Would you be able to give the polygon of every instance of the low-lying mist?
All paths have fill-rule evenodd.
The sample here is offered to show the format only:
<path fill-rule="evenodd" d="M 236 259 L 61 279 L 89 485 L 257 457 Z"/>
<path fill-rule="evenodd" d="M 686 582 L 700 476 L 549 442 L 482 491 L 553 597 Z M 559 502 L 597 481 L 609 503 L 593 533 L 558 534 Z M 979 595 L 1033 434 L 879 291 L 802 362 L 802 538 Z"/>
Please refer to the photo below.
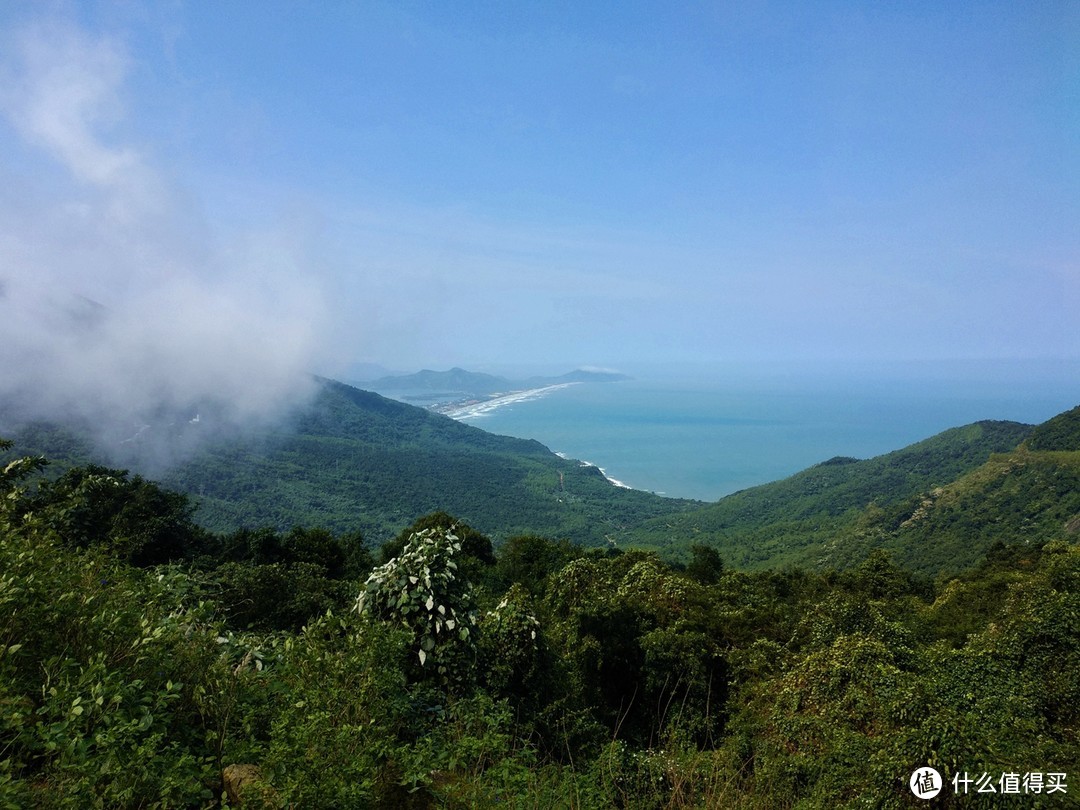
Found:
<path fill-rule="evenodd" d="M 92 429 L 101 449 L 111 456 L 131 458 L 135 446 L 146 468 L 167 465 L 221 431 L 269 423 L 306 401 L 315 388 L 310 374 L 326 344 L 320 326 L 328 321 L 324 297 L 296 239 L 286 231 L 223 233 L 207 222 L 197 201 L 160 167 L 168 163 L 128 140 L 122 87 L 130 66 L 119 43 L 92 38 L 67 22 L 51 21 L 0 35 L 0 202 L 0 431 L 26 421 L 58 421 Z"/>

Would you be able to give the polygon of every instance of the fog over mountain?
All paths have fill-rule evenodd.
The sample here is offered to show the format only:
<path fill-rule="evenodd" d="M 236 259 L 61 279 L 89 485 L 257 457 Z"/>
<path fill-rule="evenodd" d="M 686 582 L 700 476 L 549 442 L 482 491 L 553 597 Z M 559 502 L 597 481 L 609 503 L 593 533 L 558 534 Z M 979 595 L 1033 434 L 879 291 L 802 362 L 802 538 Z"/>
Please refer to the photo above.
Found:
<path fill-rule="evenodd" d="M 0 4 L 0 376 L 1 418 L 13 414 L 15 400 L 36 413 L 118 423 L 127 437 L 163 410 L 185 424 L 197 414 L 242 423 L 271 418 L 307 393 L 304 371 L 338 379 L 375 379 L 349 371 L 376 362 L 396 371 L 459 367 L 496 374 L 512 367 L 546 375 L 592 362 L 634 374 L 719 379 L 733 366 L 837 367 L 852 382 L 904 362 L 935 376 L 951 360 L 989 364 L 1074 361 L 1080 354 L 1076 159 L 1069 73 L 1077 4 L 1053 4 L 1035 15 L 1006 3 L 988 14 L 908 5 L 822 14 L 816 8 L 596 6 L 512 8 L 497 16 L 402 4 L 155 4 L 14 0 Z"/>
<path fill-rule="evenodd" d="M 118 42 L 90 38 L 71 25 L 49 20 L 5 34 L 0 50 L 0 244 L 0 413 L 9 423 L 22 412 L 38 418 L 74 419 L 99 425 L 110 442 L 156 420 L 198 419 L 205 429 L 211 411 L 217 423 L 243 424 L 270 420 L 311 394 L 310 372 L 328 342 L 317 326 L 326 320 L 325 297 L 306 262 L 303 237 L 288 230 L 216 230 L 201 214 L 200 205 L 170 178 L 165 160 L 126 138 L 124 93 L 129 64 Z"/>

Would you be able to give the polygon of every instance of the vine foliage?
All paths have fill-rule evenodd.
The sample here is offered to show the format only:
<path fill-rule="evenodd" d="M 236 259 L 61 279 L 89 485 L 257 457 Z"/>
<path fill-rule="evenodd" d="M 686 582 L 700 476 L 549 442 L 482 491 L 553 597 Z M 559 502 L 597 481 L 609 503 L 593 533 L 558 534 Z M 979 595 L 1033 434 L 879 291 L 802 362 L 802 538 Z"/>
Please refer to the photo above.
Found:
<path fill-rule="evenodd" d="M 469 680 L 475 664 L 475 649 L 478 614 L 472 585 L 461 574 L 455 558 L 463 551 L 461 541 L 453 528 L 435 527 L 414 532 L 409 538 L 401 554 L 373 570 L 356 601 L 356 611 L 376 621 L 405 626 L 413 633 L 413 649 L 422 677 L 434 676 L 449 685 L 463 684 Z"/>

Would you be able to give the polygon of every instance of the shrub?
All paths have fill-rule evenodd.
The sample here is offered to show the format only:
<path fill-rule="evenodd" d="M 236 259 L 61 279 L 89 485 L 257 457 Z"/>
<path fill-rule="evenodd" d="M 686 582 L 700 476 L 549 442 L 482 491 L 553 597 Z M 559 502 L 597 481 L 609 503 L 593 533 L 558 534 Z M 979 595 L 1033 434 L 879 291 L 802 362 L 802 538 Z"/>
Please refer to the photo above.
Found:
<path fill-rule="evenodd" d="M 399 556 L 376 568 L 367 579 L 356 603 L 357 612 L 374 619 L 408 628 L 413 636 L 412 648 L 417 660 L 421 677 L 434 673 L 443 684 L 462 686 L 471 680 L 475 659 L 475 631 L 478 619 L 472 587 L 459 573 L 454 557 L 463 551 L 459 538 L 450 529 L 430 528 L 413 533 Z"/>

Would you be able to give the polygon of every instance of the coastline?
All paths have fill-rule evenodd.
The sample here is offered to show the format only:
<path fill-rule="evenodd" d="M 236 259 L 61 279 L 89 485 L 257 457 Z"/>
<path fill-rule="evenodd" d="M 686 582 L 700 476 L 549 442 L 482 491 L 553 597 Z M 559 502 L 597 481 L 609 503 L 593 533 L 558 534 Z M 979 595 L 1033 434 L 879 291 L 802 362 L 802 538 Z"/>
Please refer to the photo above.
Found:
<path fill-rule="evenodd" d="M 578 459 L 574 459 L 562 452 L 554 451 L 556 455 L 565 460 L 577 461 L 580 466 L 585 467 L 593 467 L 600 471 L 604 478 L 616 487 L 627 489 L 635 489 L 634 487 L 610 476 L 606 472 L 604 468 L 588 461 Z"/>
<path fill-rule="evenodd" d="M 433 411 L 460 421 L 465 421 L 483 418 L 498 409 L 506 406 L 538 399 L 556 390 L 579 384 L 577 381 L 555 384 L 534 388 L 496 394 L 481 400 L 470 400 L 445 403 L 428 407 Z M 631 485 L 610 476 L 603 467 L 585 460 L 574 459 L 562 452 L 554 451 L 561 458 L 577 462 L 581 467 L 592 467 L 598 470 L 605 479 L 614 486 L 625 489 L 635 489 Z"/>
<path fill-rule="evenodd" d="M 580 383 L 574 382 L 566 382 L 530 389 L 497 394 L 482 400 L 471 400 L 454 402 L 432 407 L 431 410 L 461 421 L 482 417 L 495 410 L 506 406 L 539 398 L 559 389 L 565 388 Z"/>
<path fill-rule="evenodd" d="M 508 385 L 495 397 L 472 396 L 472 408 L 460 400 L 470 395 L 459 393 L 456 406 L 443 409 L 478 415 L 463 422 L 494 433 L 535 440 L 573 460 L 586 459 L 631 487 L 669 497 L 714 502 L 727 494 L 786 478 L 834 456 L 869 458 L 906 447 L 948 429 L 990 419 L 1038 424 L 1077 404 L 1080 386 L 1075 377 L 1049 381 L 1037 376 L 1024 385 L 1003 387 L 994 379 L 926 380 L 915 386 L 909 378 L 882 375 L 882 379 L 860 389 L 855 380 L 798 378 L 781 383 L 706 378 L 695 382 L 640 380 L 616 386 L 585 386 L 544 396 L 543 385 Z M 534 401 L 499 409 L 495 404 L 533 396 Z"/>

